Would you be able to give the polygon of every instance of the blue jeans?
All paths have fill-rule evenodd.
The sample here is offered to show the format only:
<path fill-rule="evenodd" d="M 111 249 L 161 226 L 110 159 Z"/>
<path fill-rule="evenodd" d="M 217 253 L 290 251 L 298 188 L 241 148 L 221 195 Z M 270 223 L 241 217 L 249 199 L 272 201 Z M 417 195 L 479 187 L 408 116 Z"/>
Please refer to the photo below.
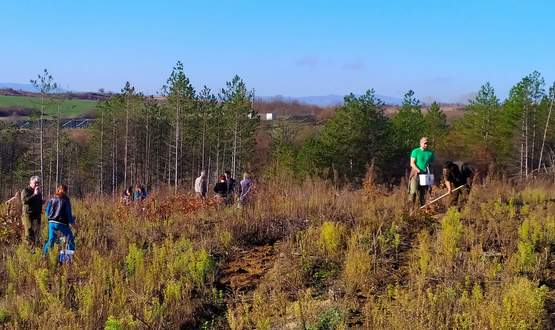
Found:
<path fill-rule="evenodd" d="M 43 250 L 44 254 L 48 253 L 49 248 L 53 247 L 54 243 L 55 243 L 56 237 L 55 233 L 58 232 L 63 236 L 67 237 L 68 245 L 68 250 L 75 250 L 75 245 L 74 238 L 73 234 L 69 225 L 53 222 L 48 222 L 48 239 L 45 244 Z M 61 247 L 64 248 L 66 247 Z"/>

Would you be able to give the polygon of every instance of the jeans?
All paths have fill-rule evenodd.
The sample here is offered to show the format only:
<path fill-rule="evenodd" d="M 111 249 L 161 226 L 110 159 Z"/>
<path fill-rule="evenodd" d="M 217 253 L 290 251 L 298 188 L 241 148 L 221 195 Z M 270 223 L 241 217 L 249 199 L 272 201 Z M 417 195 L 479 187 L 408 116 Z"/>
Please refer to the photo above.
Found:
<path fill-rule="evenodd" d="M 75 245 L 74 238 L 73 234 L 69 225 L 53 222 L 48 222 L 48 239 L 45 244 L 43 250 L 44 254 L 48 253 L 49 248 L 53 247 L 55 242 L 56 238 L 55 232 L 60 232 L 62 236 L 66 236 L 68 244 L 68 250 L 75 250 Z M 61 247 L 64 248 L 66 247 Z"/>

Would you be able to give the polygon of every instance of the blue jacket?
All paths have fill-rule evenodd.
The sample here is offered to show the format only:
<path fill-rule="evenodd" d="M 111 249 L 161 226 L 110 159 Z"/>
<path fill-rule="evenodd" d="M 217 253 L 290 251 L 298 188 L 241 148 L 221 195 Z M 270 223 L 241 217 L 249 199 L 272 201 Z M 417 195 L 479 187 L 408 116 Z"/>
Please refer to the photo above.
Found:
<path fill-rule="evenodd" d="M 46 207 L 45 212 L 49 222 L 50 221 L 68 225 L 70 224 L 74 224 L 75 220 L 72 214 L 71 204 L 68 197 L 61 197 L 53 196 L 49 201 Z"/>

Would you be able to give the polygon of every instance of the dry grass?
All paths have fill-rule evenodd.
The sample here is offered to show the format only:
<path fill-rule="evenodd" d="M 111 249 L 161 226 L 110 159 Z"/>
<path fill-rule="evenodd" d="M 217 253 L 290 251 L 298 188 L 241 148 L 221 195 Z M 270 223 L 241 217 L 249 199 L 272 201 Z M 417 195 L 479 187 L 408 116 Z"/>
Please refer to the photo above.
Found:
<path fill-rule="evenodd" d="M 108 200 L 87 199 L 75 202 L 75 211 L 79 224 L 76 234 L 77 253 L 72 263 L 59 265 L 54 251 L 46 258 L 15 240 L 16 225 L 5 223 L 0 234 L 2 244 L 0 322 L 10 328 L 160 329 L 164 328 L 299 329 L 341 329 L 354 328 L 407 329 L 536 329 L 552 327 L 555 286 L 555 208 L 553 187 L 533 185 L 520 189 L 496 180 L 474 188 L 467 206 L 460 213 L 452 209 L 442 215 L 408 215 L 404 188 L 390 190 L 368 183 L 360 190 L 337 189 L 318 179 L 309 179 L 297 184 L 284 177 L 259 185 L 256 201 L 250 207 L 217 209 L 212 203 L 203 203 L 186 196 L 173 197 L 157 194 L 138 207 L 126 207 Z"/>

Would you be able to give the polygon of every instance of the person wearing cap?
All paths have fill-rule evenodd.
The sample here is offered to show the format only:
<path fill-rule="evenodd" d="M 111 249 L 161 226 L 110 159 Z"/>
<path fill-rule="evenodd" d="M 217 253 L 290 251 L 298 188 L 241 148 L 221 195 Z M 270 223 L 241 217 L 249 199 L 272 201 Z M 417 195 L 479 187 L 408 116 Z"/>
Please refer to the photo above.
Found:
<path fill-rule="evenodd" d="M 429 173 L 431 164 L 434 162 L 435 156 L 433 152 L 429 148 L 429 141 L 427 137 L 422 137 L 420 140 L 420 146 L 412 150 L 410 158 L 410 166 L 411 170 L 409 178 L 410 185 L 409 192 L 410 200 L 414 206 L 416 203 L 416 199 L 418 199 L 419 205 L 423 206 L 425 202 L 425 196 L 428 191 L 428 186 L 423 186 L 418 183 L 418 175 L 421 174 Z"/>

